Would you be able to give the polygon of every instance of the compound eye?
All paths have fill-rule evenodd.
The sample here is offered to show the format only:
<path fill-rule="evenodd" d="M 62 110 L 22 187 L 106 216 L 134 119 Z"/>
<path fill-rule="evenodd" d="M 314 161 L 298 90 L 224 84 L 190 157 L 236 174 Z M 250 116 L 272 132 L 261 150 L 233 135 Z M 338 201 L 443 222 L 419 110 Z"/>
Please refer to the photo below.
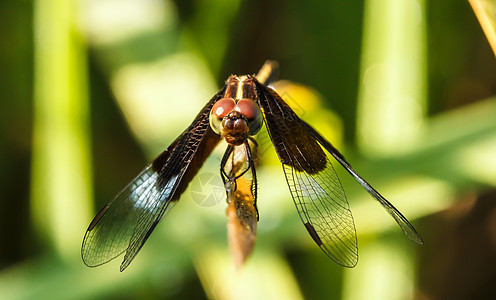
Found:
<path fill-rule="evenodd" d="M 223 118 L 230 112 L 235 108 L 236 104 L 234 99 L 232 98 L 222 98 L 217 101 L 214 105 L 212 109 L 211 113 L 219 118 Z"/>
<path fill-rule="evenodd" d="M 212 129 L 215 133 L 220 134 L 221 128 L 221 123 L 223 118 L 236 107 L 235 99 L 229 98 L 222 98 L 217 101 L 212 108 L 209 118 L 210 125 Z"/>
<path fill-rule="evenodd" d="M 237 101 L 237 106 L 240 113 L 247 119 L 249 128 L 249 135 L 255 135 L 260 130 L 263 124 L 263 116 L 259 106 L 253 100 L 244 98 Z"/>

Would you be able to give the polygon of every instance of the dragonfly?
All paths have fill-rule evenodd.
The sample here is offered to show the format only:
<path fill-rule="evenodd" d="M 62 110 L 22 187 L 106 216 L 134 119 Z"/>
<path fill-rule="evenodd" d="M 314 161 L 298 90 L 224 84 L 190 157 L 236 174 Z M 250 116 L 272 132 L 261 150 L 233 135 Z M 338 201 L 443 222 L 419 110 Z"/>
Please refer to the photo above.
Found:
<path fill-rule="evenodd" d="M 225 86 L 208 101 L 187 129 L 174 140 L 171 145 L 151 162 L 126 186 L 98 212 L 87 228 L 82 244 L 81 253 L 83 262 L 90 267 L 100 266 L 125 253 L 119 271 L 125 270 L 137 255 L 161 219 L 172 209 L 215 147 L 223 140 L 228 144 L 221 162 L 220 173 L 226 189 L 229 243 L 237 265 L 242 264 L 251 251 L 256 238 L 256 226 L 259 216 L 257 205 L 257 143 L 255 137 L 264 124 L 282 166 L 289 190 L 301 221 L 311 237 L 327 256 L 340 265 L 352 268 L 358 263 L 357 235 L 352 214 L 343 188 L 332 163 L 337 161 L 374 199 L 378 201 L 395 220 L 407 238 L 420 245 L 424 244 L 422 238 L 406 218 L 387 200 L 356 172 L 337 149 L 316 130 L 300 118 L 269 84 L 274 80 L 279 65 L 274 61 L 266 61 L 257 75 L 231 76 L 227 79 Z"/>

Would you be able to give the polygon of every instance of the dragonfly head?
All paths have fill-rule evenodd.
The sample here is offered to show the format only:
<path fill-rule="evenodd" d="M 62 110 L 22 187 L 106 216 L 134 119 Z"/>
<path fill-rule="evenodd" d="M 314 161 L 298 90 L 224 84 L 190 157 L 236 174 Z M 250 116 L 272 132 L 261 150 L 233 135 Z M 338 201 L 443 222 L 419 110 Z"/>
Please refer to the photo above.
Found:
<path fill-rule="evenodd" d="M 255 135 L 261 128 L 263 124 L 263 118 L 262 113 L 258 105 L 252 99 L 244 99 L 222 98 L 215 103 L 210 113 L 209 119 L 210 125 L 214 132 L 221 135 L 229 144 L 236 146 L 243 144 L 247 140 L 250 135 Z"/>

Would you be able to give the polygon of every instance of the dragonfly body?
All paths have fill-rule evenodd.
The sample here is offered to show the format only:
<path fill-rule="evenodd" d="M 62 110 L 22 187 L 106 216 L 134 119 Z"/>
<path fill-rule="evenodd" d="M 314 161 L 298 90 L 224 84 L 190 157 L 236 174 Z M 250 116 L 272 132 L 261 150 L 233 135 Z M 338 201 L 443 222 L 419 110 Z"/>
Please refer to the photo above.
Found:
<path fill-rule="evenodd" d="M 237 260 L 243 262 L 253 246 L 256 232 L 257 211 L 256 142 L 253 137 L 263 126 L 264 121 L 275 150 L 282 164 L 290 192 L 304 226 L 318 246 L 332 259 L 339 264 L 348 267 L 356 266 L 358 258 L 356 234 L 353 218 L 343 189 L 331 162 L 338 161 L 387 211 L 396 221 L 407 237 L 418 244 L 424 243 L 420 236 L 404 216 L 389 202 L 356 173 L 336 148 L 309 125 L 300 119 L 274 90 L 265 85 L 271 80 L 271 72 L 265 73 L 275 63 L 267 62 L 257 76 L 230 76 L 224 87 L 209 101 L 186 130 L 162 153 L 153 161 L 96 215 L 87 230 L 81 250 L 84 263 L 92 267 L 106 263 L 125 252 L 124 260 L 120 267 L 122 272 L 134 258 L 164 215 L 172 208 L 209 155 L 223 138 L 227 143 L 227 149 L 221 161 L 221 176 L 226 187 L 230 234 L 234 238 L 234 248 L 243 248 L 241 258 Z"/>

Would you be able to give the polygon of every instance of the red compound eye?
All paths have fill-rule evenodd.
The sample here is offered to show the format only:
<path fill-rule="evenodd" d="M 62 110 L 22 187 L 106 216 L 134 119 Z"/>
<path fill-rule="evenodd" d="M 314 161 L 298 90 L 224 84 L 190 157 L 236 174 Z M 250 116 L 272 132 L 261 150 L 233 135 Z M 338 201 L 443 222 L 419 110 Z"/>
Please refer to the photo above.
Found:
<path fill-rule="evenodd" d="M 235 100 L 231 98 L 222 98 L 217 101 L 212 108 L 209 118 L 210 125 L 213 131 L 218 134 L 221 134 L 221 123 L 224 117 L 228 114 L 235 109 L 236 105 Z"/>
<path fill-rule="evenodd" d="M 261 128 L 263 124 L 263 117 L 260 108 L 257 103 L 250 99 L 243 98 L 238 101 L 237 104 L 238 111 L 247 119 L 249 128 L 249 134 L 252 135 L 256 134 Z"/>
<path fill-rule="evenodd" d="M 219 118 L 223 118 L 230 112 L 235 108 L 236 104 L 233 98 L 222 98 L 215 103 L 212 109 L 211 114 Z"/>
<path fill-rule="evenodd" d="M 240 112 L 246 119 L 251 120 L 257 119 L 261 113 L 259 106 L 253 101 L 249 99 L 241 99 L 237 102 L 237 106 Z"/>

